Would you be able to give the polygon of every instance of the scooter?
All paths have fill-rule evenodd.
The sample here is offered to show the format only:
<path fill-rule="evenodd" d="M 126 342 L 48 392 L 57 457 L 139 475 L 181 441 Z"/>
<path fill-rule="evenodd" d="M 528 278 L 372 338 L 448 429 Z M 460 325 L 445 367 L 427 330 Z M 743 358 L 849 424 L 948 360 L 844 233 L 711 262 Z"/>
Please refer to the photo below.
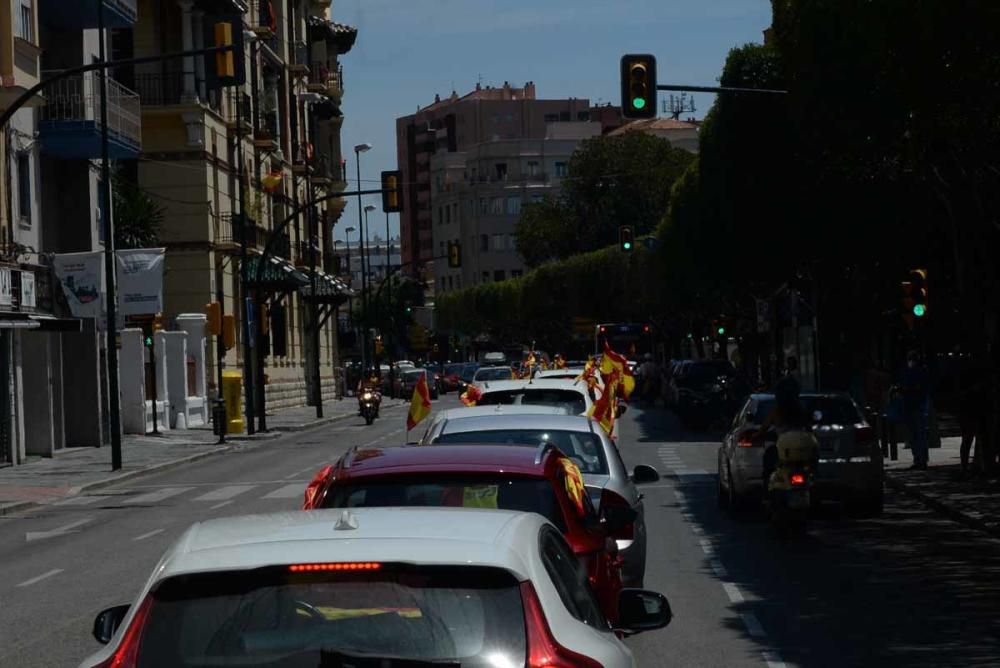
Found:
<path fill-rule="evenodd" d="M 378 393 L 368 390 L 364 390 L 359 398 L 361 416 L 365 419 L 366 425 L 371 425 L 375 419 L 379 416 L 380 396 Z"/>
<path fill-rule="evenodd" d="M 766 478 L 765 502 L 772 525 L 779 534 L 792 533 L 799 534 L 805 531 L 812 501 L 811 492 L 818 459 L 818 444 L 809 432 L 790 432 L 767 445 L 764 454 L 764 467 Z"/>

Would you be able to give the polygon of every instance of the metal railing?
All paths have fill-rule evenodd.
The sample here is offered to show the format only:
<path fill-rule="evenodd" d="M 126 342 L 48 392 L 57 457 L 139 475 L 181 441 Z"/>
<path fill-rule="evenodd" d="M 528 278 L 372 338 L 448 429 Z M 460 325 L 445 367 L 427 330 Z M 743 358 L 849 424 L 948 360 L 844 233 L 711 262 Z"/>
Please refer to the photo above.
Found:
<path fill-rule="evenodd" d="M 220 215 L 216 235 L 216 244 L 234 244 L 238 245 L 242 243 L 245 219 L 242 214 L 224 213 Z M 251 220 L 246 224 L 247 244 L 249 248 L 263 249 L 267 241 L 268 231 Z"/>
<path fill-rule="evenodd" d="M 253 119 L 252 114 L 252 107 L 251 96 L 247 93 L 230 88 L 226 90 L 226 120 L 235 123 L 238 115 L 237 112 L 239 106 L 242 106 L 241 112 L 242 118 L 242 122 L 248 125 L 252 124 Z"/>
<path fill-rule="evenodd" d="M 134 21 L 138 18 L 138 13 L 137 0 L 103 0 L 105 4 L 118 10 L 120 13 L 129 17 Z"/>
<path fill-rule="evenodd" d="M 256 28 L 269 28 L 277 33 L 277 15 L 273 8 L 274 3 L 269 0 L 248 0 L 249 11 L 247 15 L 251 27 Z"/>
<path fill-rule="evenodd" d="M 324 266 L 323 258 L 323 254 L 316 248 L 307 241 L 300 241 L 298 244 L 297 264 L 300 266 L 307 266 L 311 264 L 312 257 L 315 256 L 315 262 L 318 267 Z"/>
<path fill-rule="evenodd" d="M 180 104 L 184 96 L 184 74 L 180 72 L 172 73 L 136 73 L 135 78 L 135 84 L 143 105 L 150 106 L 159 106 Z"/>
<path fill-rule="evenodd" d="M 102 115 L 100 94 L 101 72 L 89 72 L 60 80 L 49 86 L 46 91 L 47 104 L 41 108 L 41 120 L 52 122 L 73 122 L 88 121 L 100 124 Z M 107 83 L 108 115 L 108 131 L 135 145 L 141 144 L 141 120 L 140 95 L 108 77 Z M 43 78 L 52 71 L 43 72 Z"/>

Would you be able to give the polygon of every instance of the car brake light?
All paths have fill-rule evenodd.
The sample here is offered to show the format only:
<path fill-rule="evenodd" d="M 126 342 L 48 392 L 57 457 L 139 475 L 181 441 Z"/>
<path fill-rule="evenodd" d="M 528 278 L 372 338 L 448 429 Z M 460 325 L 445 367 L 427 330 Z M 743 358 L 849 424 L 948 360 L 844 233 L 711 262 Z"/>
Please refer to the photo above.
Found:
<path fill-rule="evenodd" d="M 326 466 L 317 473 L 307 487 L 304 494 L 303 510 L 315 509 L 319 500 L 318 496 L 330 474 L 333 468 L 332 466 Z"/>
<path fill-rule="evenodd" d="M 755 433 L 753 430 L 742 432 L 737 439 L 737 446 L 743 448 L 750 448 L 756 445 L 754 437 Z"/>
<path fill-rule="evenodd" d="M 94 668 L 135 668 L 138 664 L 139 649 L 142 632 L 152 603 L 152 597 L 147 597 L 137 611 L 117 648 L 111 658 Z"/>
<path fill-rule="evenodd" d="M 805 485 L 806 480 L 804 475 L 800 473 L 791 474 L 790 481 L 793 486 L 800 486 Z"/>
<path fill-rule="evenodd" d="M 530 581 L 521 582 L 520 588 L 525 612 L 525 621 L 528 663 L 528 668 L 601 668 L 601 663 L 561 646 L 552 634 L 536 591 Z"/>
<path fill-rule="evenodd" d="M 288 570 L 293 573 L 308 572 L 354 571 L 370 571 L 379 570 L 383 564 L 376 562 L 347 562 L 345 563 L 321 563 L 299 564 L 289 565 Z"/>
<path fill-rule="evenodd" d="M 874 440 L 874 430 L 870 425 L 864 424 L 855 427 L 855 438 L 858 443 L 867 443 Z"/>

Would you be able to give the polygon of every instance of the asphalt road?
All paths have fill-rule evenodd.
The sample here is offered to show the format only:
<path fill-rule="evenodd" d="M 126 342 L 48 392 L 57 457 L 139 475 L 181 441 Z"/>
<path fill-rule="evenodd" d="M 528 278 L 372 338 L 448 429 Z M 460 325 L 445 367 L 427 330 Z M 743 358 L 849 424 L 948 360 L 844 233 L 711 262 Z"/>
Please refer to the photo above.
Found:
<path fill-rule="evenodd" d="M 715 508 L 715 442 L 708 435 L 686 433 L 666 411 L 633 409 L 622 421 L 622 451 L 627 464 L 649 463 L 665 474 L 661 481 L 643 487 L 650 538 L 646 586 L 668 595 L 676 617 L 669 628 L 629 639 L 641 666 L 949 666 L 1000 665 L 1000 543 L 947 521 L 906 499 L 889 494 L 883 517 L 861 520 L 830 509 L 813 520 L 808 536 L 780 541 L 756 513 L 734 518 Z M 205 518 L 297 508 L 310 475 L 354 444 L 402 444 L 404 436 L 405 409 L 396 408 L 368 428 L 359 418 L 245 447 L 177 469 L 21 515 L 0 518 L 0 667 L 71 667 L 97 647 L 89 634 L 94 614 L 107 606 L 131 602 L 165 548 L 191 523 Z M 454 394 L 436 405 L 457 405 Z"/>

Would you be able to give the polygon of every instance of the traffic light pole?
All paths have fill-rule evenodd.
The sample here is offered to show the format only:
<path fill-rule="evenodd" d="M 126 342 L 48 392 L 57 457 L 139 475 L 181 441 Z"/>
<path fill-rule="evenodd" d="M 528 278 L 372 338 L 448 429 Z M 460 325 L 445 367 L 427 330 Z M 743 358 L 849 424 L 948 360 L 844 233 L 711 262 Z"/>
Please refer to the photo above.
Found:
<path fill-rule="evenodd" d="M 695 86 L 668 84 L 656 85 L 656 90 L 660 91 L 681 92 L 694 92 L 719 94 L 728 93 L 745 93 L 776 94 L 781 95 L 788 94 L 788 90 L 772 89 L 764 89 L 737 87 L 717 87 Z"/>

